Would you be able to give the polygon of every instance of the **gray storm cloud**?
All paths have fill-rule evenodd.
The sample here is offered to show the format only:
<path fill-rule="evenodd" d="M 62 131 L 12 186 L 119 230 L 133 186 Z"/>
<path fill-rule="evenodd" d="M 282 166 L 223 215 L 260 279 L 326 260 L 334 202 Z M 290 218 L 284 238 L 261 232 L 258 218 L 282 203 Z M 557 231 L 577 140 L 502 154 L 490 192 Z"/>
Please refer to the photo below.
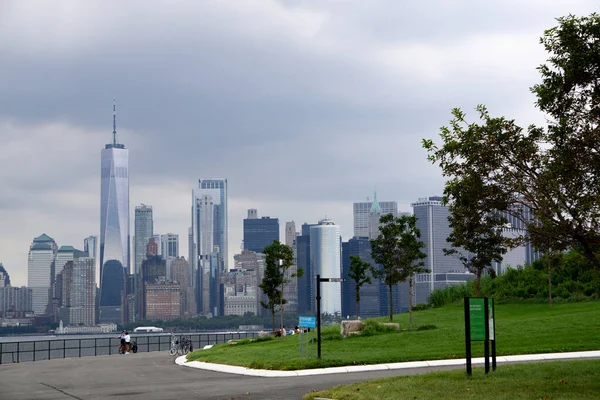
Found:
<path fill-rule="evenodd" d="M 17 284 L 26 284 L 27 252 L 32 239 L 45 231 L 60 243 L 81 246 L 82 239 L 99 231 L 100 152 L 112 131 L 112 97 L 117 97 L 117 127 L 121 141 L 130 149 L 131 207 L 141 202 L 154 205 L 157 231 L 179 233 L 185 256 L 191 189 L 199 177 L 228 177 L 230 192 L 230 249 L 238 251 L 245 208 L 258 208 L 260 214 L 280 217 L 280 221 L 313 222 L 327 215 L 340 224 L 344 238 L 352 235 L 352 202 L 365 200 L 376 186 L 381 200 L 395 200 L 406 206 L 421 196 L 439 194 L 444 184 L 438 169 L 427 162 L 419 140 L 424 137 L 437 137 L 438 128 L 449 121 L 451 107 L 460 106 L 469 111 L 480 102 L 489 105 L 491 112 L 517 118 L 521 124 L 544 121 L 535 110 L 528 88 L 538 80 L 535 68 L 546 58 L 538 41 L 544 30 L 554 25 L 554 18 L 568 13 L 589 14 L 596 6 L 595 2 L 446 2 L 348 1 L 314 2 L 290 1 L 207 2 L 181 1 L 169 6 L 157 1 L 8 1 L 3 2 L 0 19 L 0 138 L 4 149 L 0 154 L 0 258 Z"/>

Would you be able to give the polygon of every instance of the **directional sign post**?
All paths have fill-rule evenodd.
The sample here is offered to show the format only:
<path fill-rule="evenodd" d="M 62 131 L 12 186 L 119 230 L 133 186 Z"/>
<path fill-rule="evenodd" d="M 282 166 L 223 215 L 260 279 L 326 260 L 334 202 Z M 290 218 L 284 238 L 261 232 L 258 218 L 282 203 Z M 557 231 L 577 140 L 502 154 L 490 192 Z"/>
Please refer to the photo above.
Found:
<path fill-rule="evenodd" d="M 318 359 L 321 359 L 321 320 L 320 299 L 321 301 L 320 286 L 321 282 L 344 282 L 347 280 L 344 278 L 323 278 L 322 279 L 320 275 L 316 275 L 316 283 L 317 289 L 316 287 L 317 319 L 317 337 Z"/>
<path fill-rule="evenodd" d="M 492 369 L 496 370 L 496 348 L 495 327 L 494 302 L 492 298 L 481 298 L 471 297 L 473 298 L 464 297 L 464 304 L 465 326 L 466 354 L 466 367 L 468 376 L 472 374 L 471 355 L 471 341 L 480 341 L 484 342 L 485 373 L 487 374 L 491 368 L 489 362 L 490 356 L 489 348 L 491 341 L 492 352 L 491 356 L 492 360 Z"/>
<path fill-rule="evenodd" d="M 298 335 L 300 346 L 300 354 L 308 358 L 309 356 L 309 336 L 311 336 L 310 332 L 305 332 L 304 329 L 307 328 L 316 328 L 316 317 L 306 316 L 299 316 L 299 323 L 300 331 Z M 310 329 L 307 330 L 310 331 Z"/>

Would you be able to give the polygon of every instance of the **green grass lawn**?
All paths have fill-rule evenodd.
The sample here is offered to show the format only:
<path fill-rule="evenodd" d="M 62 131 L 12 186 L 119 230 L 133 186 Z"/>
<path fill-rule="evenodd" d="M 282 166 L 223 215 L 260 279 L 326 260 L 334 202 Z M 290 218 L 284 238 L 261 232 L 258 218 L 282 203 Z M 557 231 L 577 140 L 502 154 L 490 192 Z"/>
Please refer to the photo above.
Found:
<path fill-rule="evenodd" d="M 188 359 L 254 368 L 288 370 L 349 365 L 459 358 L 465 358 L 464 317 L 462 304 L 415 312 L 413 318 L 414 327 L 435 325 L 436 329 L 424 330 L 407 330 L 371 336 L 357 336 L 341 339 L 338 326 L 326 327 L 322 333 L 322 360 L 316 360 L 317 343 L 309 344 L 310 353 L 308 357 L 300 353 L 300 335 L 287 336 L 283 340 L 277 339 L 240 344 L 215 346 L 209 350 L 199 350 L 189 355 Z M 544 304 L 513 303 L 496 305 L 496 335 L 498 355 L 577 351 L 600 349 L 600 301 L 556 304 L 551 308 Z M 400 323 L 402 328 L 408 328 L 408 313 L 394 316 L 394 321 Z M 483 356 L 483 344 L 473 341 L 473 357 Z"/>
<path fill-rule="evenodd" d="M 484 375 L 482 368 L 474 369 L 472 377 L 467 377 L 464 370 L 432 373 L 422 375 L 381 379 L 344 386 L 340 386 L 324 391 L 308 393 L 303 399 L 311 400 L 317 397 L 346 400 L 416 399 L 420 400 L 449 399 L 500 400 L 530 399 L 547 400 L 571 399 L 576 400 L 595 400 L 600 398 L 600 360 L 579 360 L 575 361 L 545 362 L 528 364 L 500 365 L 496 371 Z"/>

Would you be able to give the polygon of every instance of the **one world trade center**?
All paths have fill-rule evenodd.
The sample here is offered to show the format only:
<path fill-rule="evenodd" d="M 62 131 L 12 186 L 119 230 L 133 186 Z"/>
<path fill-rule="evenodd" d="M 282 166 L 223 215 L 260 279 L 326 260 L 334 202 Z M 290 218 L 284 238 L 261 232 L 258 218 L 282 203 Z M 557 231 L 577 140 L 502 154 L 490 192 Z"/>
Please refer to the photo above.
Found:
<path fill-rule="evenodd" d="M 124 315 L 123 311 L 125 291 L 125 280 L 129 270 L 129 204 L 128 151 L 123 144 L 118 143 L 116 128 L 116 108 L 113 103 L 113 128 L 112 143 L 106 144 L 101 153 L 101 211 L 100 246 L 100 323 L 122 322 Z"/>

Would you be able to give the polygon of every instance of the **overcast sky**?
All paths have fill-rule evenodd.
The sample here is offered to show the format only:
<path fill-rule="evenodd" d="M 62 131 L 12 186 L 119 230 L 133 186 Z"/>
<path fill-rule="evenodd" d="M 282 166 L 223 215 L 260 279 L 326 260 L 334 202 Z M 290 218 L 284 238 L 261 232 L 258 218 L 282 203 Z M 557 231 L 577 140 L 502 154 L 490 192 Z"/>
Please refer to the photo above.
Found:
<path fill-rule="evenodd" d="M 100 233 L 100 152 L 111 139 L 113 95 L 117 100 L 117 135 L 130 151 L 130 184 L 131 232 L 133 236 L 133 208 L 141 203 L 154 206 L 155 232 L 180 234 L 181 254 L 187 257 L 187 230 L 190 224 L 191 192 L 199 178 L 228 178 L 229 187 L 229 256 L 239 252 L 242 236 L 242 222 L 248 208 L 257 208 L 260 216 L 279 217 L 282 232 L 286 221 L 295 220 L 296 226 L 328 217 L 340 225 L 344 241 L 353 235 L 352 202 L 365 201 L 377 187 L 379 200 L 399 202 L 401 211 L 411 211 L 410 203 L 421 197 L 441 194 L 444 183 L 439 168 L 428 163 L 420 139 L 438 137 L 439 127 L 448 123 L 452 107 L 461 107 L 473 117 L 475 105 L 487 104 L 492 114 L 515 118 L 521 125 L 544 122 L 528 89 L 540 79 L 536 69 L 547 57 L 538 41 L 544 30 L 556 26 L 555 18 L 569 14 L 586 15 L 598 9 L 598 1 L 466 1 L 320 1 L 231 1 L 0 0 L 0 258 L 15 285 L 27 285 L 27 254 L 33 238 L 45 232 L 59 244 L 83 248 L 83 238 Z"/>

